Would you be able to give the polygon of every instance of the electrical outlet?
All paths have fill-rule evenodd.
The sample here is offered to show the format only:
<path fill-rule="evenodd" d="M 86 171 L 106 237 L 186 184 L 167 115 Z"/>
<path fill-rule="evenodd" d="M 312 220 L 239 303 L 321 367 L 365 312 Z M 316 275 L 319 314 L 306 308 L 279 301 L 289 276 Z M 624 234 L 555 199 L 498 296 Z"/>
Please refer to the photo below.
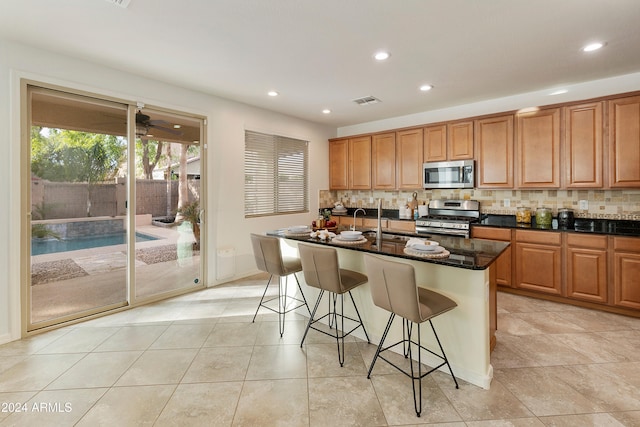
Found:
<path fill-rule="evenodd" d="M 374 202 L 374 198 L 372 197 L 369 198 L 369 203 L 373 203 Z"/>
<path fill-rule="evenodd" d="M 356 201 L 356 197 L 353 195 L 352 195 L 350 200 L 351 200 L 352 203 L 355 203 Z"/>
<path fill-rule="evenodd" d="M 579 209 L 582 210 L 588 210 L 588 200 L 579 200 Z"/>
<path fill-rule="evenodd" d="M 510 199 L 504 199 L 504 207 L 510 207 Z"/>

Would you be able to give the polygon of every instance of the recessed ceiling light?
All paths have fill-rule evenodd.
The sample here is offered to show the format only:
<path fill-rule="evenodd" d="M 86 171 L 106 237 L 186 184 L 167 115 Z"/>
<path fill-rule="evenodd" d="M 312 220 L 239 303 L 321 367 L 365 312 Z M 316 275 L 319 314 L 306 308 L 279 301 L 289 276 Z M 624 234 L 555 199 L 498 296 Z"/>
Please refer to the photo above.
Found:
<path fill-rule="evenodd" d="M 329 109 L 323 109 L 322 112 L 324 114 L 330 114 L 331 112 L 331 110 Z"/>
<path fill-rule="evenodd" d="M 432 85 L 426 84 L 421 86 L 420 85 L 420 90 L 423 91 L 430 91 L 433 87 Z"/>
<path fill-rule="evenodd" d="M 175 129 L 180 129 L 181 127 L 181 125 L 179 124 L 174 124 L 173 127 Z"/>
<path fill-rule="evenodd" d="M 390 57 L 390 53 L 384 51 L 380 51 L 375 54 L 374 57 L 376 60 L 381 61 L 388 59 Z"/>
<path fill-rule="evenodd" d="M 272 91 L 274 90 L 268 92 L 268 95 L 272 97 L 278 96 L 280 94 L 276 91 Z"/>
<path fill-rule="evenodd" d="M 553 95 L 551 96 L 563 94 L 568 92 L 568 90 L 566 89 L 559 89 L 550 93 L 549 95 Z"/>
<path fill-rule="evenodd" d="M 604 44 L 600 42 L 596 42 L 587 45 L 582 48 L 582 51 L 585 52 L 590 52 L 595 51 L 603 47 L 605 45 Z"/>

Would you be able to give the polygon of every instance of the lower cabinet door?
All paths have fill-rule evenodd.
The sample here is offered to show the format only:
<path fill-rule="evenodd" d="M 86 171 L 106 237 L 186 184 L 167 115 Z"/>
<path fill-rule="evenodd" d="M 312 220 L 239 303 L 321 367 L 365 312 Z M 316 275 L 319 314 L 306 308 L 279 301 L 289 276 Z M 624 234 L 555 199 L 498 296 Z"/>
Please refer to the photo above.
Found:
<path fill-rule="evenodd" d="M 496 285 L 511 287 L 512 285 L 512 248 L 510 245 L 498 258 L 495 263 L 496 275 Z"/>
<path fill-rule="evenodd" d="M 516 253 L 516 282 L 515 287 L 530 290 L 542 292 L 549 294 L 562 295 L 561 278 L 561 247 L 526 243 L 516 243 L 515 247 Z"/>
<path fill-rule="evenodd" d="M 614 252 L 614 304 L 625 307 L 640 309 L 640 253 Z"/>
<path fill-rule="evenodd" d="M 592 249 L 567 247 L 566 263 L 567 296 L 573 298 L 589 301 L 603 303 L 607 303 L 607 251 Z"/>

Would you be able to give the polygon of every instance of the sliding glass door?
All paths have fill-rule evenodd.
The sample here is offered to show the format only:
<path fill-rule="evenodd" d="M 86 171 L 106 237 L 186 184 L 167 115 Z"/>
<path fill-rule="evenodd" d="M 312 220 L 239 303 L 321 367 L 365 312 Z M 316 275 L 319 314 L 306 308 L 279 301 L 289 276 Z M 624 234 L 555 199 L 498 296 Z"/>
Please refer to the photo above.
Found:
<path fill-rule="evenodd" d="M 23 197 L 26 216 L 25 233 L 28 237 L 23 262 L 30 272 L 23 284 L 27 330 L 33 330 L 202 287 L 203 283 L 200 253 L 204 248 L 202 212 L 203 208 L 201 178 L 205 169 L 200 159 L 205 120 L 52 89 L 26 85 L 28 139 L 24 142 L 30 180 L 23 183 Z"/>
<path fill-rule="evenodd" d="M 28 321 L 31 330 L 127 304 L 127 267 L 128 263 L 126 190 L 127 170 L 127 105 L 53 90 L 29 86 L 28 91 L 30 126 L 30 183 L 29 187 L 30 225 L 30 281 L 26 290 L 29 314 Z"/>
<path fill-rule="evenodd" d="M 136 150 L 135 161 L 138 178 L 136 182 L 136 233 L 139 237 L 135 243 L 136 275 L 136 298 L 148 298 L 189 288 L 202 286 L 200 256 L 203 235 L 201 217 L 202 167 L 200 145 L 202 122 L 190 117 L 143 108 L 136 113 Z"/>

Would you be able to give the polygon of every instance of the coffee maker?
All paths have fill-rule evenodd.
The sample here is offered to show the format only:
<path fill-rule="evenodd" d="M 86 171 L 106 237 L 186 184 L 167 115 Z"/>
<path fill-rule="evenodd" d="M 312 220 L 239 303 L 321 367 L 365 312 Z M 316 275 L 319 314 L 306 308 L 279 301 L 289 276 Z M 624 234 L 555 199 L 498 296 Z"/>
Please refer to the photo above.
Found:
<path fill-rule="evenodd" d="M 558 219 L 558 226 L 561 228 L 571 229 L 574 228 L 574 223 L 575 223 L 573 210 L 566 208 L 562 208 L 558 210 L 557 221 Z"/>

